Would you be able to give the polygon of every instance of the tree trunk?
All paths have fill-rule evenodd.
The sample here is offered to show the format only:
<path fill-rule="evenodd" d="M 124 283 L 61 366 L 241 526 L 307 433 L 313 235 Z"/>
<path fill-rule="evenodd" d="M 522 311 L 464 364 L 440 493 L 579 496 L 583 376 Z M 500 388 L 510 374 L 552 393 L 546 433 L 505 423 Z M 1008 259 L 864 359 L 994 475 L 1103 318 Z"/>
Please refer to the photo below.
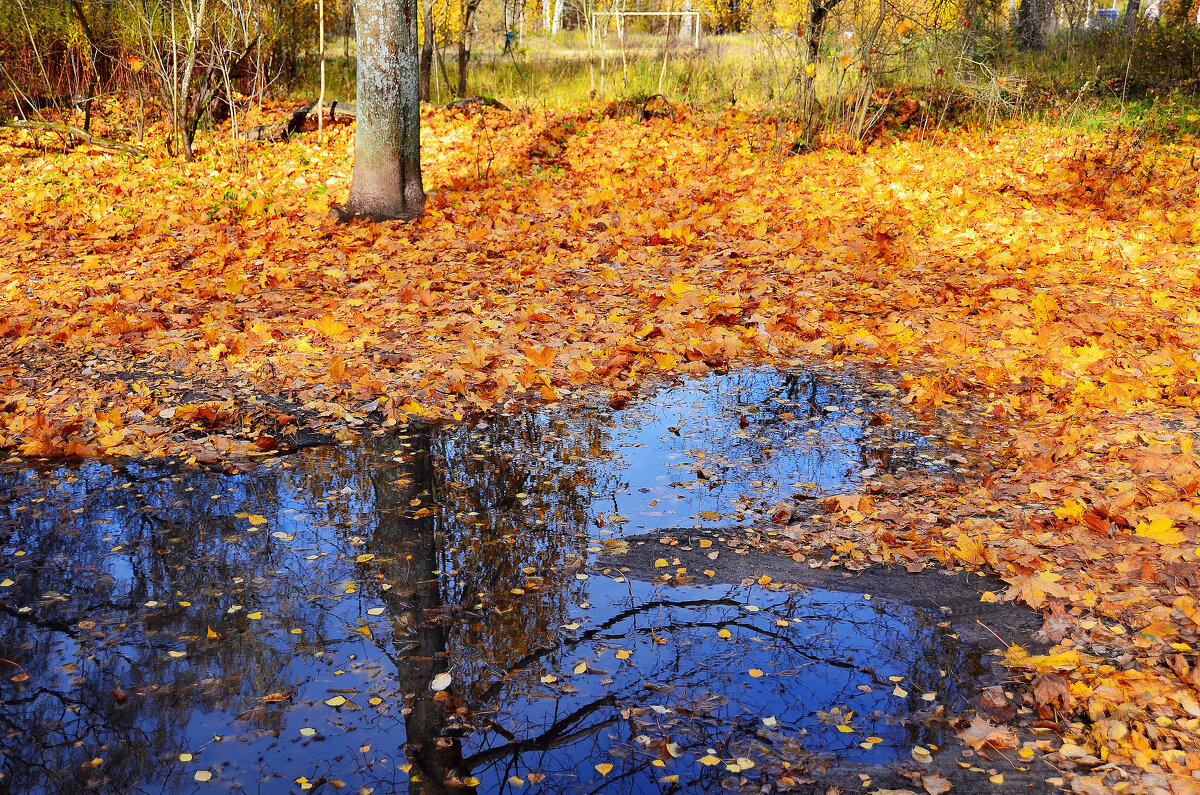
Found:
<path fill-rule="evenodd" d="M 357 111 L 354 166 L 350 193 L 346 205 L 338 210 L 343 219 L 362 216 L 376 221 L 420 216 L 423 212 L 425 201 L 420 168 L 419 68 L 416 0 L 355 0 L 355 25 L 357 32 Z"/>
<path fill-rule="evenodd" d="M 1018 10 L 1018 35 L 1023 48 L 1031 50 L 1041 50 L 1045 48 L 1047 32 L 1051 10 L 1050 0 L 1021 0 Z"/>
<path fill-rule="evenodd" d="M 1138 15 L 1140 8 L 1140 0 L 1129 0 L 1126 7 L 1123 23 L 1123 27 L 1126 34 L 1131 34 L 1135 29 L 1137 25 Z"/>
<path fill-rule="evenodd" d="M 431 102 L 430 87 L 434 49 L 435 26 L 432 0 L 422 0 L 422 10 L 424 33 L 421 45 L 419 82 L 420 86 L 420 99 L 424 102 Z"/>
<path fill-rule="evenodd" d="M 458 62 L 458 88 L 456 96 L 461 97 L 467 97 L 468 71 L 472 45 L 472 27 L 474 23 L 474 15 L 478 8 L 481 0 L 465 0 L 462 7 L 461 27 L 458 42 L 457 58 Z"/>
<path fill-rule="evenodd" d="M 463 32 L 458 42 L 457 56 L 458 70 L 458 83 L 456 95 L 464 98 L 467 94 L 467 77 L 470 54 L 470 46 L 466 39 L 468 34 Z"/>
<path fill-rule="evenodd" d="M 552 36 L 556 34 L 561 29 L 563 12 L 564 0 L 554 0 L 553 13 L 550 30 Z"/>

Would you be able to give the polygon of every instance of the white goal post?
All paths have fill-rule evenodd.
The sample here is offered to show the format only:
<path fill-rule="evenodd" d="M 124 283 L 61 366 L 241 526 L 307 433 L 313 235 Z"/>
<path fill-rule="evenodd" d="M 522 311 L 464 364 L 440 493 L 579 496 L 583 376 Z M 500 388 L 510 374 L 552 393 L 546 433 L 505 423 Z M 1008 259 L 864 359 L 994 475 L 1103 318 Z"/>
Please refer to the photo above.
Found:
<path fill-rule="evenodd" d="M 691 29 L 692 46 L 699 47 L 701 22 L 701 11 L 677 11 L 667 12 L 663 11 L 651 12 L 629 11 L 620 11 L 618 12 L 591 12 L 592 23 L 589 33 L 590 44 L 594 47 L 597 39 L 598 17 L 615 17 L 617 34 L 619 39 L 624 39 L 624 25 L 622 21 L 624 17 L 644 16 L 657 17 L 655 16 L 677 17 L 691 20 Z"/>

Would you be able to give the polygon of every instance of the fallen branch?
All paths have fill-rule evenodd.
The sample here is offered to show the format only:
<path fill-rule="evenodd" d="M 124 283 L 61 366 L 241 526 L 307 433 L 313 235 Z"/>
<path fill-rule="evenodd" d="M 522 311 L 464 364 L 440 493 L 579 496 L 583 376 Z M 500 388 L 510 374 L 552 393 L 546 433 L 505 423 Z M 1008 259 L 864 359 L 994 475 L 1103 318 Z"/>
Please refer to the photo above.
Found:
<path fill-rule="evenodd" d="M 17 120 L 12 122 L 12 126 L 19 129 L 31 129 L 48 131 L 72 136 L 86 143 L 97 147 L 121 152 L 136 157 L 146 156 L 146 151 L 134 145 L 95 136 L 73 126 L 47 122 Z"/>
<path fill-rule="evenodd" d="M 655 94 L 645 98 L 640 109 L 637 114 L 638 120 L 643 121 L 654 116 L 654 112 L 649 109 L 650 103 L 656 99 L 661 99 L 665 105 L 672 121 L 676 121 L 676 116 L 675 111 L 672 105 L 665 95 L 661 94 Z"/>
<path fill-rule="evenodd" d="M 491 107 L 506 111 L 510 110 L 506 105 L 492 97 L 484 96 L 472 96 L 453 101 L 445 106 L 446 109 L 455 110 L 460 110 L 473 112 L 483 107 Z"/>
<path fill-rule="evenodd" d="M 288 118 L 281 122 L 252 127 L 243 134 L 248 141 L 285 142 L 301 130 L 316 107 L 318 103 L 312 102 L 293 111 Z M 322 105 L 324 120 L 330 122 L 342 121 L 347 122 L 356 119 L 356 105 L 352 103 L 342 103 L 335 101 Z"/>

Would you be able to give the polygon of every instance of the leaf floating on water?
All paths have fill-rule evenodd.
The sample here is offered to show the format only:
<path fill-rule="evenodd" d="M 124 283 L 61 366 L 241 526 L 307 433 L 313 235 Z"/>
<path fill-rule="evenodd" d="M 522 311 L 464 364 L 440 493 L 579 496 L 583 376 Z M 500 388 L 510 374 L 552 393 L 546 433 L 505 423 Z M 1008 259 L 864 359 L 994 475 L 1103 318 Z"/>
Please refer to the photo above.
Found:
<path fill-rule="evenodd" d="M 777 726 L 778 722 L 776 716 L 769 716 L 762 719 L 762 723 L 768 727 L 773 727 Z"/>
<path fill-rule="evenodd" d="M 193 777 L 196 782 L 209 782 L 213 777 L 212 772 L 207 770 L 196 770 Z"/>
<path fill-rule="evenodd" d="M 632 652 L 628 650 L 621 649 L 615 653 L 615 657 L 620 660 L 626 660 L 631 656 Z"/>
<path fill-rule="evenodd" d="M 577 664 L 573 670 L 574 674 L 578 675 L 586 673 L 588 669 L 586 662 L 581 662 Z"/>
<path fill-rule="evenodd" d="M 448 672 L 443 672 L 436 675 L 430 682 L 430 689 L 435 692 L 440 692 L 445 690 L 452 684 L 452 675 Z"/>
<path fill-rule="evenodd" d="M 291 693 L 287 692 L 275 692 L 262 697 L 262 701 L 266 703 L 278 703 L 292 699 Z"/>
<path fill-rule="evenodd" d="M 708 766 L 712 766 L 720 764 L 721 760 L 713 755 L 709 754 L 702 757 L 697 761 L 702 764 Z"/>
<path fill-rule="evenodd" d="M 347 701 L 345 697 L 340 695 L 338 695 L 324 701 L 326 705 L 336 708 L 344 705 Z"/>
<path fill-rule="evenodd" d="M 613 770 L 613 765 L 608 763 L 599 763 L 593 766 L 602 776 L 606 776 L 610 772 Z"/>
<path fill-rule="evenodd" d="M 179 659 L 187 656 L 187 651 L 182 651 L 171 650 L 167 652 L 168 657 Z"/>
<path fill-rule="evenodd" d="M 311 727 L 302 727 L 299 731 L 301 736 L 310 737 L 316 735 L 317 733 L 316 729 Z"/>
<path fill-rule="evenodd" d="M 371 616 L 378 616 L 383 614 L 386 612 L 386 608 L 382 607 L 376 607 L 366 610 L 367 614 Z"/>
<path fill-rule="evenodd" d="M 764 673 L 761 669 L 753 668 L 748 671 L 749 676 L 756 678 L 764 677 Z"/>
<path fill-rule="evenodd" d="M 375 554 L 371 553 L 364 553 L 357 556 L 355 560 L 359 564 L 368 562 L 375 559 Z"/>

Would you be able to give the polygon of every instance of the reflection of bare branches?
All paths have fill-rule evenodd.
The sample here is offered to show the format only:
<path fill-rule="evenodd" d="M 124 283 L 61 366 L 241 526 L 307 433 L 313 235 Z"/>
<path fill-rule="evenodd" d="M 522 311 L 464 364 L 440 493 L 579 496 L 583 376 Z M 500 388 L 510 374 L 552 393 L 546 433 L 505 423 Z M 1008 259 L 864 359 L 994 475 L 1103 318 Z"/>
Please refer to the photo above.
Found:
<path fill-rule="evenodd" d="M 475 770 L 482 766 L 506 757 L 530 751 L 545 751 L 569 744 L 577 739 L 594 733 L 618 722 L 616 718 L 610 718 L 588 726 L 575 729 L 570 727 L 601 709 L 618 703 L 614 695 L 608 695 L 583 706 L 550 725 L 546 731 L 535 737 L 522 740 L 513 740 L 505 745 L 493 747 L 465 758 L 462 765 L 468 770 Z M 493 729 L 513 736 L 497 725 L 489 721 Z"/>

